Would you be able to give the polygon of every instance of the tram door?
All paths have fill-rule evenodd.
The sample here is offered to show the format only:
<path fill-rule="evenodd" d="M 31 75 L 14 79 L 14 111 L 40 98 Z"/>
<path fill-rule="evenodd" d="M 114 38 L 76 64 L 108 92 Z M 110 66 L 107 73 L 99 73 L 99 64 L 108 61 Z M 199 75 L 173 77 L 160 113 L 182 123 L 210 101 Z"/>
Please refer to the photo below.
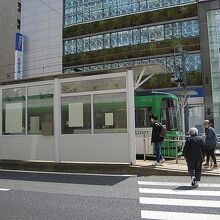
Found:
<path fill-rule="evenodd" d="M 153 154 L 153 151 L 151 145 L 151 136 L 152 128 L 150 122 L 150 115 L 152 112 L 152 107 L 143 107 L 141 108 L 136 108 L 135 111 L 135 123 L 136 141 L 136 154 L 139 155 L 143 155 L 145 150 L 146 155 L 147 154 Z M 144 139 L 145 137 L 145 141 Z"/>

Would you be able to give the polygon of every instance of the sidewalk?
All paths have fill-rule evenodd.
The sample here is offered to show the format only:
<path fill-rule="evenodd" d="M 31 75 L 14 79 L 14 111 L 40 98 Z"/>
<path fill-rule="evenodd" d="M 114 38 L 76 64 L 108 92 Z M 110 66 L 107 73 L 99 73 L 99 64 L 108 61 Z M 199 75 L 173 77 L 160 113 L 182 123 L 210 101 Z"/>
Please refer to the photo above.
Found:
<path fill-rule="evenodd" d="M 159 174 L 159 170 L 161 173 L 166 172 L 164 173 L 168 172 L 174 175 L 188 175 L 187 166 L 185 161 L 183 158 L 179 158 L 178 160 L 178 164 L 177 164 L 175 159 L 167 159 L 163 165 L 164 166 L 155 166 L 151 165 L 156 161 L 152 160 L 148 160 L 144 161 L 145 160 L 137 160 L 136 165 L 136 166 L 141 167 L 145 167 L 150 169 L 154 169 L 158 171 Z M 203 167 L 202 171 L 202 175 L 220 176 L 220 156 L 217 156 L 217 162 L 219 166 L 216 170 L 216 167 L 215 169 L 210 167 L 211 168 L 205 168 Z"/>
<path fill-rule="evenodd" d="M 4 160 L 0 160 L 0 169 L 7 170 L 21 170 L 32 171 L 55 172 L 78 173 L 102 174 L 117 175 L 131 175 L 144 176 L 155 175 L 184 176 L 188 174 L 186 163 L 183 158 L 179 158 L 177 165 L 175 159 L 167 159 L 163 165 L 164 166 L 155 166 L 151 165 L 156 161 L 154 160 L 137 160 L 135 165 L 126 164 L 118 163 L 79 163 L 81 162 L 76 163 L 72 162 L 73 163 L 59 163 L 43 161 L 20 161 Z M 209 168 L 203 168 L 202 175 L 211 176 L 220 176 L 220 156 L 217 156 L 217 160 L 219 168 L 215 169 Z"/>

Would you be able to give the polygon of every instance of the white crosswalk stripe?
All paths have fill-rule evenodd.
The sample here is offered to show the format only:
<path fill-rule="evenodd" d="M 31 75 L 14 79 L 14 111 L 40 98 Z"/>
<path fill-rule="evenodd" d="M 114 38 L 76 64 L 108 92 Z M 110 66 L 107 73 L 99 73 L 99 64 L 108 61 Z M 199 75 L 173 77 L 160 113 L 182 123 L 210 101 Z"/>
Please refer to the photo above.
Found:
<path fill-rule="evenodd" d="M 188 195 L 209 196 L 220 196 L 220 191 L 204 191 L 198 190 L 194 191 L 190 190 L 181 190 L 165 189 L 149 188 L 139 188 L 139 192 L 142 193 L 157 194 L 161 194 L 178 195 Z"/>
<path fill-rule="evenodd" d="M 0 187 L 0 191 L 9 191 L 11 189 L 1 188 Z"/>
<path fill-rule="evenodd" d="M 205 214 L 185 213 L 181 213 L 177 212 L 176 213 L 172 212 L 168 212 L 154 211 L 141 211 L 141 214 L 142 218 L 159 219 L 179 220 L 214 220 L 219 220 L 220 218 L 220 216 L 219 215 Z"/>
<path fill-rule="evenodd" d="M 198 188 L 193 188 L 189 191 L 189 183 L 167 182 L 140 181 L 139 181 L 138 181 L 140 196 L 139 201 L 141 205 L 141 215 L 142 219 L 164 219 L 187 220 L 194 219 L 204 220 L 208 219 L 211 220 L 215 220 L 220 219 L 220 211 L 216 211 L 216 210 L 220 209 L 220 184 L 216 184 L 200 183 Z M 210 209 L 215 209 L 214 213 L 210 212 Z M 197 213 L 193 213 L 195 207 Z M 210 189 L 205 189 L 207 187 L 212 187 Z M 209 190 L 212 188 L 214 190 Z"/>
<path fill-rule="evenodd" d="M 141 185 L 145 185 L 160 186 L 185 186 L 189 185 L 189 183 L 185 183 L 171 182 L 162 182 L 146 181 L 138 181 L 138 184 Z M 220 188 L 220 184 L 216 184 L 204 183 L 199 183 L 199 188 L 203 187 L 216 188 Z"/>

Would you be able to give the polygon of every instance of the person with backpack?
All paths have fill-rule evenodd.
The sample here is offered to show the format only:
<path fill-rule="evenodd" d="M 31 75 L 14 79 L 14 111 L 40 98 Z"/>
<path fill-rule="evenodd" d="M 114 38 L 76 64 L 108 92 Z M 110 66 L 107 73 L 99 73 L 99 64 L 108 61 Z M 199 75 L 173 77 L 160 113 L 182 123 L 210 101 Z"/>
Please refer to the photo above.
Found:
<path fill-rule="evenodd" d="M 152 114 L 150 117 L 150 120 L 152 124 L 153 129 L 152 130 L 151 143 L 153 143 L 155 148 L 156 154 L 156 162 L 152 164 L 155 166 L 161 166 L 165 161 L 161 154 L 161 143 L 163 142 L 164 138 L 165 130 L 161 123 L 159 123 L 157 122 L 158 116 L 156 114 Z"/>

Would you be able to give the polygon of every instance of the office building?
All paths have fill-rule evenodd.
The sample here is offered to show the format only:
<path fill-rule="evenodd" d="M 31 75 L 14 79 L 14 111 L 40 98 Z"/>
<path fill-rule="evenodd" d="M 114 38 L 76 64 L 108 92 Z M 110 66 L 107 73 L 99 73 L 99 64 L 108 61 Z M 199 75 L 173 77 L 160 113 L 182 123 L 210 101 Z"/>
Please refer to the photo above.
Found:
<path fill-rule="evenodd" d="M 1 0 L 0 3 L 0 57 L 0 81 L 6 81 L 4 80 L 14 79 L 15 67 L 15 39 L 16 33 L 20 31 L 21 25 L 20 15 L 21 13 L 21 2 L 17 0 L 11 1 L 5 0 Z"/>
<path fill-rule="evenodd" d="M 151 78 L 143 87 L 144 89 L 168 91 L 184 96 L 185 93 L 189 97 L 187 109 L 188 122 L 187 127 L 196 126 L 202 131 L 201 122 L 204 118 L 208 118 L 216 124 L 218 115 L 212 116 L 218 111 L 219 101 L 212 99 L 217 90 L 212 86 L 218 81 L 213 78 L 218 73 L 218 52 L 214 51 L 209 55 L 209 43 L 214 48 L 218 47 L 211 42 L 216 40 L 218 35 L 211 37 L 210 33 L 220 33 L 210 30 L 215 17 L 216 31 L 218 20 L 219 1 L 215 0 L 206 1 L 186 0 L 88 0 L 81 1 L 77 0 L 68 0 L 60 1 L 56 0 L 40 1 L 23 0 L 22 23 L 22 33 L 25 39 L 24 66 L 23 75 L 27 77 L 32 76 L 65 73 L 63 74 L 85 72 L 122 67 L 130 67 L 147 63 L 159 63 L 166 67 L 169 73 L 164 75 L 158 74 Z M 208 9 L 214 10 L 212 16 Z M 217 73 L 213 72 L 215 67 Z"/>

